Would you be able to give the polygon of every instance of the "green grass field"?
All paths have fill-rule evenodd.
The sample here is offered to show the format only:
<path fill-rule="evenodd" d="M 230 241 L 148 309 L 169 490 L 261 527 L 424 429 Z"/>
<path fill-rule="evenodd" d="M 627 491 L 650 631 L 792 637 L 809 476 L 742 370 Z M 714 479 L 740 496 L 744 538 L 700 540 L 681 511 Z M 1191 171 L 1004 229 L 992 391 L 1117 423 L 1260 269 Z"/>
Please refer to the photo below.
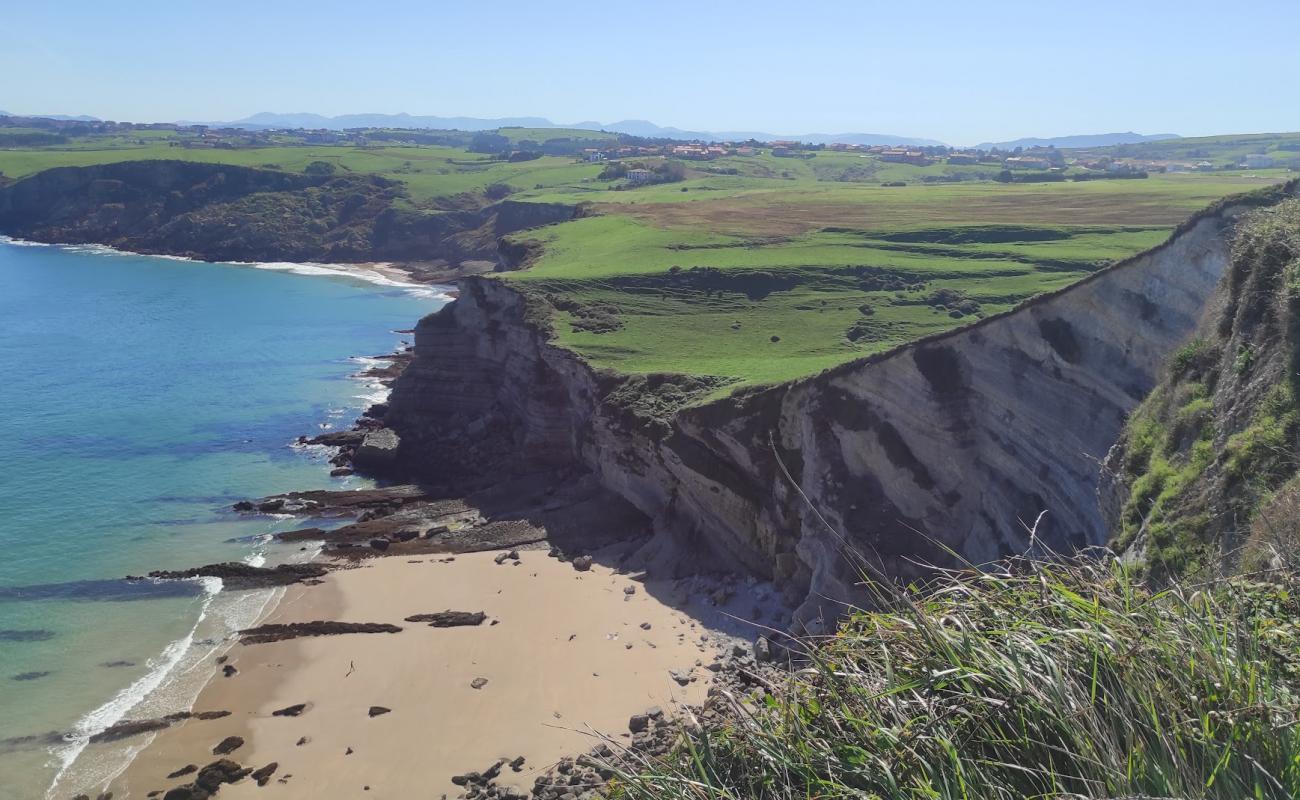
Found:
<path fill-rule="evenodd" d="M 1035 294 L 1062 288 L 1095 270 L 1161 243 L 1177 223 L 1219 197 L 1264 185 L 1271 179 L 1199 174 L 1159 176 L 1145 180 L 1017 185 L 982 182 L 901 187 L 723 176 L 600 195 L 559 189 L 533 193 L 539 199 L 558 200 L 575 195 L 591 201 L 600 215 L 516 236 L 539 243 L 541 254 L 528 270 L 504 276 L 513 284 L 560 300 L 556 339 L 598 366 L 638 373 L 675 372 L 723 377 L 734 387 L 792 379 L 1012 308 Z"/>
<path fill-rule="evenodd" d="M 591 214 L 569 223 L 515 235 L 537 254 L 527 270 L 502 276 L 520 288 L 548 297 L 556 308 L 556 338 L 595 365 L 634 373 L 675 372 L 724 378 L 731 387 L 791 379 L 1014 307 L 1035 294 L 1061 288 L 1103 266 L 1158 244 L 1178 222 L 1220 197 L 1288 179 L 1288 170 L 1225 170 L 1187 174 L 1154 174 L 1143 180 L 1006 184 L 984 179 L 997 165 L 889 164 L 862 153 L 822 150 L 807 158 L 776 158 L 768 151 L 687 164 L 685 181 L 634 188 L 597 178 L 603 166 L 555 155 L 514 163 L 445 145 L 309 144 L 291 134 L 277 134 L 272 145 L 221 149 L 180 146 L 193 135 L 148 130 L 79 138 L 58 146 L 0 149 L 0 173 L 13 180 L 51 167 L 161 158 L 238 165 L 299 172 L 314 160 L 332 163 L 340 173 L 378 174 L 405 184 L 411 206 L 437 210 L 441 198 L 482 193 L 489 184 L 507 183 L 517 200 L 587 204 Z M 1136 146 L 1176 158 L 1207 152 L 1229 161 L 1246 152 L 1287 152 L 1300 145 L 1300 135 L 1160 141 Z M 499 132 L 515 144 L 563 137 L 611 145 L 616 134 L 557 129 L 504 128 Z"/>

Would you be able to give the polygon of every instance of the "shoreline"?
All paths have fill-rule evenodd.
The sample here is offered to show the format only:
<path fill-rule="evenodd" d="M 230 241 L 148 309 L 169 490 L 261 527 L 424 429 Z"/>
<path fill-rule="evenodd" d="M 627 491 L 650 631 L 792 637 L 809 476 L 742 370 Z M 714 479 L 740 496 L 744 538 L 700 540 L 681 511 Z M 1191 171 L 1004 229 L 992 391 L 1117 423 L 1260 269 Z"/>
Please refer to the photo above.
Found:
<path fill-rule="evenodd" d="M 163 253 L 145 253 L 121 249 L 100 243 L 43 242 L 0 234 L 0 245 L 10 245 L 18 247 L 48 247 L 106 255 L 154 258 L 183 262 L 212 264 L 287 272 L 305 276 L 346 277 L 376 285 L 422 292 L 432 292 L 436 296 L 446 300 L 454 299 L 455 286 L 419 279 L 420 269 L 395 262 L 302 262 L 280 261 L 220 261 Z"/>
<path fill-rule="evenodd" d="M 237 630 L 245 625 L 256 626 L 275 616 L 295 586 L 266 588 L 252 591 L 226 590 L 211 578 L 199 578 L 207 595 L 188 634 L 170 642 L 149 661 L 158 662 L 151 670 L 78 718 L 69 732 L 46 749 L 47 763 L 54 766 L 54 773 L 42 796 L 49 798 L 70 797 L 70 791 L 91 791 L 85 779 L 94 775 L 98 786 L 112 785 L 128 772 L 141 753 L 149 748 L 156 733 L 139 740 L 114 740 L 109 744 L 92 744 L 91 738 L 126 720 L 155 719 L 198 709 L 201 698 L 221 672 L 216 666 L 238 643 Z M 394 375 L 404 368 L 408 356 L 399 340 L 390 354 L 341 357 L 352 366 L 345 377 L 357 383 L 358 392 L 343 412 L 359 420 L 364 412 L 386 399 Z M 257 568 L 266 562 L 266 545 L 283 548 L 277 563 L 302 562 L 301 551 L 307 551 L 305 562 L 317 561 L 322 556 L 320 547 L 300 546 L 291 550 L 269 532 L 258 537 L 253 550 L 243 556 L 242 562 Z M 0 245 L 47 247 L 156 258 L 280 270 L 281 264 L 245 264 L 133 253 L 97 245 L 65 245 L 27 242 L 0 236 Z M 396 276 L 406 275 L 388 265 L 365 265 L 361 270 L 327 270 L 334 275 L 345 273 L 370 283 L 425 289 L 432 287 L 397 283 Z M 95 749 L 107 759 L 88 767 L 89 775 L 77 775 L 77 765 Z M 237 614 L 237 605 L 255 602 L 256 610 L 231 629 L 231 613 Z M 331 473 L 329 461 L 321 461 L 322 480 L 331 490 L 340 488 L 333 479 L 346 476 Z M 202 682 L 184 682 L 185 674 L 201 670 Z M 290 440 L 285 446 L 298 451 L 302 445 Z M 372 280 L 380 271 L 390 274 L 382 281 Z M 174 700 L 177 696 L 186 698 L 178 709 Z M 285 264 L 284 269 L 316 266 Z M 62 786 L 69 781 L 78 781 L 68 791 Z M 401 335 L 407 332 L 393 329 L 392 334 Z M 306 276 L 324 273 L 300 272 Z"/>

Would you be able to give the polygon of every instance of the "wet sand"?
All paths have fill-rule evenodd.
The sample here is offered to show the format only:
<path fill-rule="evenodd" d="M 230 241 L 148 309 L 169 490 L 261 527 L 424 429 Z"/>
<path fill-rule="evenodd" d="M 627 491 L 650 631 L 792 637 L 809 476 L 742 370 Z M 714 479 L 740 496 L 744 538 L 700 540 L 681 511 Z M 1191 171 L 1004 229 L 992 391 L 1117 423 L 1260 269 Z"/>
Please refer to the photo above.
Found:
<path fill-rule="evenodd" d="M 405 628 L 398 634 L 348 634 L 233 647 L 227 655 L 239 674 L 214 678 L 199 696 L 195 710 L 226 709 L 233 714 L 220 720 L 184 722 L 159 734 L 111 787 L 117 797 L 140 797 L 193 780 L 193 775 L 167 780 L 166 775 L 189 763 L 202 766 L 217 759 L 211 748 L 227 736 L 241 736 L 247 742 L 228 757 L 254 768 L 276 761 L 279 767 L 265 788 L 247 779 L 221 788 L 220 797 L 349 797 L 458 796 L 452 775 L 488 768 L 500 759 L 526 758 L 522 771 L 503 770 L 501 782 L 524 788 L 561 757 L 583 753 L 598 743 L 597 732 L 625 742 L 629 717 L 657 704 L 670 714 L 682 703 L 701 703 L 711 674 L 705 667 L 735 641 L 677 609 L 688 608 L 723 627 L 726 613 L 752 609 L 752 597 L 736 597 L 730 609 L 715 609 L 702 597 L 689 598 L 686 584 L 668 580 L 640 582 L 598 562 L 585 573 L 536 549 L 520 552 L 521 565 L 494 563 L 494 552 L 458 555 L 449 563 L 437 556 L 372 558 L 356 568 L 334 572 L 319 586 L 290 588 L 267 622 L 326 620 L 394 623 Z M 484 611 L 489 619 L 475 627 L 438 628 L 403 621 L 406 616 L 447 610 Z M 309 706 L 299 717 L 272 716 L 272 711 L 302 702 Z M 688 671 L 695 680 L 682 687 L 669 670 Z M 373 705 L 392 711 L 372 718 L 367 712 Z M 487 678 L 482 688 L 472 688 L 475 678 Z"/>

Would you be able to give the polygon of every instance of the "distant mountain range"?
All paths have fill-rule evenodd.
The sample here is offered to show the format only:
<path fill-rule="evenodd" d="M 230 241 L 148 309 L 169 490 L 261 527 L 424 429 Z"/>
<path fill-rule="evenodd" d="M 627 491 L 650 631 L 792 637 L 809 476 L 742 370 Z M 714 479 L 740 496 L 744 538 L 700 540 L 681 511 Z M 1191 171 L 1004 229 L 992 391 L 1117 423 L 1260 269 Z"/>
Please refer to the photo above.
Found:
<path fill-rule="evenodd" d="M 39 114 L 28 114 L 20 115 L 0 110 L 0 117 L 25 117 L 65 121 L 98 122 L 98 118 L 86 115 Z"/>
<path fill-rule="evenodd" d="M 830 144 L 939 146 L 945 143 L 934 139 L 879 133 L 837 133 L 776 134 L 760 131 L 714 131 L 690 130 L 658 125 L 646 120 L 631 119 L 608 123 L 585 121 L 569 124 L 558 124 L 540 117 L 479 118 L 377 113 L 328 116 L 310 113 L 284 113 L 262 112 L 238 120 L 201 122 L 179 121 L 179 124 L 203 124 L 215 127 L 231 127 L 255 130 L 275 128 L 342 130 L 352 128 L 393 128 L 480 131 L 504 127 L 557 128 L 616 132 L 640 137 L 685 140 L 740 141 L 751 139 L 762 141 L 788 140 L 814 144 Z M 1177 134 L 1144 135 L 1133 132 L 1123 132 L 1041 138 L 1030 137 L 1009 141 L 980 143 L 976 148 L 1009 150 L 1036 147 L 1078 148 L 1097 147 L 1180 138 Z M 66 121 L 99 121 L 91 115 L 26 115 Z M 1 110 L 0 116 L 17 116 Z"/>
<path fill-rule="evenodd" d="M 532 117 L 483 118 L 424 116 L 405 114 L 354 114 L 331 117 L 308 113 L 281 113 L 263 112 L 245 118 L 228 122 L 212 122 L 204 124 L 253 129 L 280 128 L 304 128 L 337 130 L 369 127 L 455 129 L 471 131 L 490 130 L 503 127 L 556 128 L 607 131 L 643 137 L 688 140 L 726 140 L 737 141 L 751 139 L 768 141 L 785 139 L 815 144 L 835 142 L 863 144 L 941 145 L 937 140 L 889 134 L 857 133 L 827 134 L 775 134 L 758 131 L 699 131 L 660 126 L 645 120 L 626 120 L 610 123 L 587 121 L 560 125 L 544 118 Z"/>
<path fill-rule="evenodd" d="M 1077 148 L 1103 147 L 1108 146 L 1180 138 L 1178 134 L 1160 134 L 1144 135 L 1133 132 L 1078 135 L 1047 138 L 1025 138 L 1002 142 L 987 142 L 977 145 L 976 149 L 988 149 L 1013 150 L 1017 147 L 1025 148 L 1038 147 Z"/>

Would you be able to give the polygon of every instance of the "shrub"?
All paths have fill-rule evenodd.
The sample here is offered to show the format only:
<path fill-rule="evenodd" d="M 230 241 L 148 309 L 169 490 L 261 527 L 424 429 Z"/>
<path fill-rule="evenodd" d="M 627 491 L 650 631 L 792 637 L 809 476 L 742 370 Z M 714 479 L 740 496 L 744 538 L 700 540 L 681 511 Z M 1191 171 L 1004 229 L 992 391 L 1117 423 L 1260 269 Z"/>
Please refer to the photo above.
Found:
<path fill-rule="evenodd" d="M 501 200 L 514 192 L 513 187 L 501 182 L 489 184 L 485 189 L 484 193 L 487 198 L 493 200 Z"/>
<path fill-rule="evenodd" d="M 332 175 L 337 171 L 335 165 L 329 162 L 317 160 L 311 162 L 304 167 L 304 173 L 311 175 L 327 176 Z"/>

